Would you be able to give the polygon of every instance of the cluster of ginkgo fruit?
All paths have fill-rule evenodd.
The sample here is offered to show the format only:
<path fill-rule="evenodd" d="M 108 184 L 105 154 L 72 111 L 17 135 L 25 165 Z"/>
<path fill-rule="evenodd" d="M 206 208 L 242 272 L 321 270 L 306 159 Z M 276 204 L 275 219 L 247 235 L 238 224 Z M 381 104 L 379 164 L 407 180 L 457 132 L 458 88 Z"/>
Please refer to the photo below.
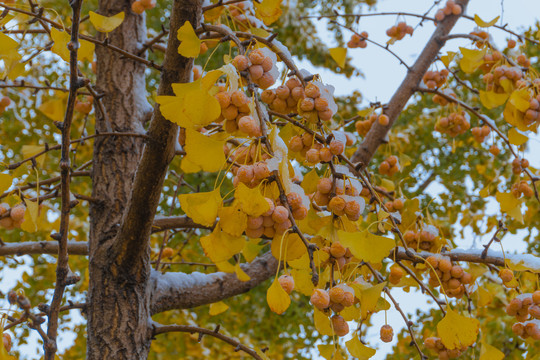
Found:
<path fill-rule="evenodd" d="M 524 339 L 531 337 L 534 340 L 540 340 L 540 290 L 530 293 L 520 294 L 510 301 L 506 308 L 506 312 L 507 314 L 516 318 L 517 322 L 513 324 L 512 331 L 518 336 Z"/>
<path fill-rule="evenodd" d="M 522 117 L 526 126 L 528 126 L 534 123 L 535 122 L 540 123 L 540 94 L 536 95 L 535 94 L 531 94 L 529 100 L 529 104 L 528 109 L 524 111 L 523 117 Z"/>
<path fill-rule="evenodd" d="M 443 69 L 439 71 L 437 71 L 431 70 L 426 72 L 424 76 L 423 77 L 423 81 L 427 88 L 432 89 L 439 88 L 443 86 L 446 82 L 449 74 L 449 72 L 447 69 Z"/>
<path fill-rule="evenodd" d="M 75 100 L 74 110 L 86 115 L 90 113 L 92 109 L 94 99 L 92 96 L 88 96 L 82 101 L 78 99 Z"/>
<path fill-rule="evenodd" d="M 391 212 L 401 212 L 404 208 L 404 203 L 402 199 L 398 198 L 395 199 L 391 201 L 389 201 L 384 204 L 386 209 Z"/>
<path fill-rule="evenodd" d="M 264 161 L 259 161 L 251 165 L 249 164 L 242 165 L 238 167 L 232 167 L 233 179 L 233 186 L 237 186 L 240 182 L 244 184 L 250 188 L 254 188 L 260 184 L 264 180 L 269 177 L 271 173 L 268 167 L 268 164 Z"/>
<path fill-rule="evenodd" d="M 416 231 L 408 230 L 403 234 L 403 238 L 408 247 L 418 250 L 431 251 L 435 249 L 437 244 L 436 241 L 438 235 L 435 228 L 425 226 L 425 229 Z"/>
<path fill-rule="evenodd" d="M 359 34 L 354 33 L 353 35 L 352 33 L 351 39 L 348 41 L 347 46 L 349 48 L 365 48 L 367 47 L 367 43 L 366 39 L 368 39 L 369 34 L 365 31 L 364 31 Z"/>
<path fill-rule="evenodd" d="M 354 305 L 355 300 L 354 295 L 354 290 L 349 286 L 345 284 L 339 284 L 327 290 L 318 288 L 314 289 L 310 299 L 311 303 L 319 310 L 325 312 L 332 310 L 336 313 L 331 316 L 332 328 L 335 334 L 340 337 L 346 336 L 349 332 L 349 328 L 348 324 L 342 316 L 338 314 L 340 312 L 346 307 Z"/>
<path fill-rule="evenodd" d="M 483 75 L 483 80 L 486 84 L 486 90 L 501 94 L 507 92 L 509 88 L 514 88 L 519 86 L 523 84 L 522 77 L 523 79 L 523 71 L 519 67 L 515 66 L 500 65 L 493 68 L 493 71 L 487 73 Z"/>
<path fill-rule="evenodd" d="M 324 145 L 316 140 L 312 134 L 306 132 L 301 135 L 294 135 L 289 141 L 289 147 L 291 151 L 300 153 L 304 158 L 305 156 L 307 162 L 311 164 L 316 164 L 320 162 L 328 162 L 332 161 L 333 157 L 340 155 L 344 152 L 346 146 L 351 146 L 354 140 L 353 140 L 352 136 L 345 136 L 345 143 L 340 139 L 334 138 L 329 143 Z"/>
<path fill-rule="evenodd" d="M 489 40 L 489 33 L 483 30 L 479 29 L 475 29 L 469 33 L 471 35 L 480 38 L 480 40 L 474 42 L 477 48 L 482 48 L 487 40 Z M 486 58 L 483 59 L 486 61 Z"/>
<path fill-rule="evenodd" d="M 326 122 L 331 120 L 334 114 L 334 110 L 330 108 L 330 103 L 334 101 L 329 94 L 322 86 L 322 85 L 315 82 L 311 82 L 306 85 L 304 91 L 304 98 L 300 101 L 298 106 L 299 114 L 303 116 L 308 122 L 315 123 L 319 120 L 326 121 Z"/>
<path fill-rule="evenodd" d="M 348 219 L 352 221 L 357 221 L 360 217 L 362 208 L 357 198 L 360 194 L 360 191 L 350 182 L 345 181 L 341 179 L 335 179 L 335 184 L 331 178 L 320 178 L 317 184 L 317 191 L 312 196 L 312 200 L 319 206 L 327 206 L 327 210 L 338 216 L 347 216 Z"/>
<path fill-rule="evenodd" d="M 444 345 L 439 337 L 429 337 L 424 340 L 424 344 L 427 349 L 433 350 L 437 352 L 439 360 L 445 360 L 458 358 L 468 347 L 454 348 L 456 349 L 449 349 Z"/>
<path fill-rule="evenodd" d="M 156 0 L 136 0 L 136 1 L 132 3 L 131 8 L 134 13 L 138 14 L 142 14 L 147 10 L 153 9 L 156 5 Z"/>
<path fill-rule="evenodd" d="M 263 161 L 271 158 L 271 155 L 265 152 L 262 152 L 261 149 L 257 143 L 253 143 L 248 146 L 244 145 L 237 146 L 227 143 L 224 146 L 224 153 L 232 163 L 239 165 L 251 165 L 255 164 L 258 160 Z"/>
<path fill-rule="evenodd" d="M 521 174 L 524 170 L 528 168 L 529 166 L 530 165 L 528 160 L 524 158 L 515 158 L 512 162 L 512 172 L 516 175 L 517 175 Z"/>
<path fill-rule="evenodd" d="M 270 206 L 268 211 L 260 216 L 248 216 L 247 223 L 246 235 L 251 238 L 261 238 L 263 235 L 268 238 L 272 238 L 276 235 L 283 235 L 292 225 L 290 218 L 289 208 L 280 203 L 279 199 L 273 201 L 267 197 L 266 200 Z M 296 220 L 303 220 L 307 215 L 308 210 L 303 204 L 301 196 L 298 193 L 292 192 L 287 195 L 287 202 L 292 212 L 292 217 Z"/>
<path fill-rule="evenodd" d="M 24 219 L 26 208 L 23 204 L 19 204 L 12 207 L 5 203 L 1 203 L 0 206 L 0 226 L 8 230 L 10 230 L 15 228 L 19 228 L 24 221 Z"/>
<path fill-rule="evenodd" d="M 483 57 L 483 63 L 480 67 L 481 71 L 482 70 L 483 74 L 489 73 L 497 63 L 501 61 L 503 57 L 502 53 L 499 51 L 493 51 L 486 53 Z"/>
<path fill-rule="evenodd" d="M 237 25 L 244 30 L 251 30 L 249 29 L 260 27 L 260 21 L 255 15 L 253 5 L 251 1 L 243 1 L 229 4 L 227 8 L 228 8 L 231 18 L 235 21 Z"/>
<path fill-rule="evenodd" d="M 436 21 L 440 21 L 444 20 L 445 17 L 451 15 L 457 15 L 461 14 L 462 10 L 462 7 L 453 0 L 449 0 L 445 3 L 445 7 L 436 11 L 435 17 Z"/>
<path fill-rule="evenodd" d="M 0 114 L 2 114 L 5 110 L 11 103 L 11 99 L 9 97 L 5 96 L 3 96 L 0 100 Z"/>
<path fill-rule="evenodd" d="M 397 264 L 393 264 L 390 268 L 390 272 L 388 276 L 388 281 L 392 284 L 397 285 L 401 280 L 404 275 L 404 271 L 402 267 Z"/>
<path fill-rule="evenodd" d="M 459 135 L 464 134 L 470 127 L 469 116 L 463 111 L 458 112 L 451 112 L 448 116 L 442 117 L 438 119 L 435 126 L 435 130 L 441 133 L 446 134 L 451 137 L 455 137 Z"/>
<path fill-rule="evenodd" d="M 335 265 L 336 268 L 340 270 L 344 268 L 346 264 L 351 263 L 353 256 L 349 248 L 345 248 L 339 241 L 335 241 L 329 246 L 324 246 L 321 250 L 325 252 L 330 256 L 326 260 L 321 263 L 321 267 L 323 268 L 327 266 Z"/>
<path fill-rule="evenodd" d="M 481 143 L 485 140 L 485 138 L 491 133 L 491 129 L 488 125 L 484 125 L 481 127 L 473 127 L 471 130 L 473 136 L 476 142 Z"/>
<path fill-rule="evenodd" d="M 261 94 L 261 100 L 268 105 L 270 109 L 281 114 L 296 113 L 298 112 L 298 102 L 304 98 L 304 89 L 301 82 L 296 77 L 292 77 L 286 81 L 284 85 L 279 86 L 275 89 L 270 89 L 264 90 Z"/>
<path fill-rule="evenodd" d="M 372 113 L 367 117 L 368 118 L 363 120 L 359 120 L 355 122 L 355 126 L 356 130 L 360 136 L 364 137 L 368 133 L 371 128 L 373 124 L 378 118 L 379 117 L 376 113 Z"/>
<path fill-rule="evenodd" d="M 247 56 L 243 55 L 237 55 L 233 60 L 233 64 L 240 73 L 242 75 L 249 74 L 251 81 L 256 84 L 262 89 L 267 89 L 275 83 L 277 74 L 273 71 L 274 67 L 274 60 L 264 49 L 253 49 Z"/>
<path fill-rule="evenodd" d="M 393 155 L 391 155 L 383 161 L 381 163 L 379 166 L 379 172 L 381 175 L 385 175 L 392 176 L 398 172 L 400 171 L 400 166 L 399 161 L 397 157 Z"/>
<path fill-rule="evenodd" d="M 515 198 L 521 198 L 522 195 L 526 198 L 530 198 L 534 195 L 534 191 L 533 190 L 528 184 L 526 180 L 520 180 L 520 181 L 513 184 L 511 188 L 511 192 Z"/>
<path fill-rule="evenodd" d="M 262 135 L 261 129 L 259 121 L 250 114 L 251 110 L 249 106 L 250 100 L 244 92 L 240 90 L 230 91 L 225 91 L 224 88 L 220 88 L 220 91 L 214 95 L 218 101 L 221 108 L 221 114 L 218 121 L 224 121 L 224 128 L 226 132 L 233 133 L 240 131 L 248 136 L 257 137 Z"/>
<path fill-rule="evenodd" d="M 437 105 L 445 106 L 449 104 L 451 102 L 445 98 L 445 97 L 438 94 L 433 95 L 433 99 L 434 103 L 439 104 Z M 457 99 L 457 95 L 451 90 L 448 89 L 444 89 L 443 92 L 448 96 Z"/>
<path fill-rule="evenodd" d="M 461 266 L 457 265 L 453 265 L 451 260 L 447 257 L 441 256 L 429 256 L 425 261 L 430 264 L 430 272 L 429 284 L 433 287 L 441 286 L 448 297 L 460 298 L 466 293 L 465 285 L 471 284 L 473 282 L 473 278 L 471 274 L 463 270 Z"/>
<path fill-rule="evenodd" d="M 412 26 L 408 25 L 404 22 L 399 22 L 398 24 L 393 26 L 386 30 L 386 34 L 392 39 L 390 40 L 401 40 L 408 34 L 412 36 L 414 30 Z"/>

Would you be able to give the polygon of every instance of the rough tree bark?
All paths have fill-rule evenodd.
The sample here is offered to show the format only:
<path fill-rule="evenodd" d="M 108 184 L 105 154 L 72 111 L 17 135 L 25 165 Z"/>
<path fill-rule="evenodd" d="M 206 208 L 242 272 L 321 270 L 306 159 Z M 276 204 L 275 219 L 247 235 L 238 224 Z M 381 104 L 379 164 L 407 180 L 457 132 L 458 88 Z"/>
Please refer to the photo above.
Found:
<path fill-rule="evenodd" d="M 134 137 L 98 137 L 94 143 L 94 155 L 92 176 L 93 188 L 92 196 L 98 200 L 90 206 L 89 267 L 90 282 L 88 296 L 87 359 L 141 359 L 146 357 L 149 345 L 149 341 L 144 322 L 147 312 L 144 307 L 145 290 L 144 285 L 128 279 L 120 279 L 111 267 L 108 254 L 115 238 L 117 228 L 130 195 L 133 179 L 143 146 L 142 140 Z M 96 47 L 98 91 L 103 94 L 102 100 L 106 113 L 96 115 L 96 132 L 114 131 L 119 132 L 134 132 L 143 130 L 141 122 L 145 111 L 149 106 L 145 97 L 145 66 L 128 59 L 121 59 L 118 54 L 104 47 Z M 109 34 L 110 43 L 135 54 L 147 37 L 144 17 L 131 13 L 129 0 L 114 1 L 100 0 L 99 12 L 107 17 L 125 11 L 125 19 L 119 28 Z"/>
<path fill-rule="evenodd" d="M 150 276 L 149 236 L 167 168 L 174 155 L 174 144 L 176 136 L 176 126 L 163 118 L 155 108 L 144 150 L 140 140 L 127 137 L 112 138 L 108 137 L 95 142 L 93 170 L 93 197 L 99 201 L 92 206 L 90 214 L 91 231 L 89 244 L 90 282 L 88 301 L 88 334 L 87 359 L 147 359 L 151 339 L 149 295 L 148 283 Z M 98 61 L 97 81 L 104 96 L 103 101 L 107 114 L 96 121 L 96 131 L 134 132 L 143 130 L 144 115 L 148 110 L 145 87 L 144 66 L 127 59 L 120 59 L 118 55 L 104 48 L 99 48 L 96 53 Z M 100 14 L 108 16 L 124 11 L 126 15 L 122 25 L 109 35 L 110 43 L 136 54 L 147 36 L 143 17 L 131 13 L 129 0 L 112 1 L 100 0 Z M 194 61 L 181 57 L 177 52 L 179 42 L 175 36 L 170 36 L 162 72 L 158 95 L 172 95 L 171 83 L 189 81 Z M 190 21 L 196 27 L 202 15 L 202 1 L 198 0 L 174 1 L 171 13 L 170 30 L 173 35 L 185 21 Z"/>

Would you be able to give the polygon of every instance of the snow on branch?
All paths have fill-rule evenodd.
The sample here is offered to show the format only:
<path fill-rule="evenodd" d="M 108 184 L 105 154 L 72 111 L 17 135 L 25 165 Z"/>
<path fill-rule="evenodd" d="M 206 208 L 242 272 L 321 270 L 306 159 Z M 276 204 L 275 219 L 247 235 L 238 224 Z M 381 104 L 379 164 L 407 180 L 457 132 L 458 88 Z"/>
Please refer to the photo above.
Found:
<path fill-rule="evenodd" d="M 195 272 L 188 274 L 176 272 L 171 272 L 163 274 L 157 271 L 153 271 L 150 278 L 151 304 L 151 313 L 154 314 L 173 309 L 186 309 L 212 303 L 249 291 L 275 274 L 278 268 L 278 262 L 269 251 L 248 264 L 241 265 L 242 269 L 250 276 L 250 280 L 245 282 L 239 280 L 234 273 L 228 273 L 218 272 L 210 274 Z"/>

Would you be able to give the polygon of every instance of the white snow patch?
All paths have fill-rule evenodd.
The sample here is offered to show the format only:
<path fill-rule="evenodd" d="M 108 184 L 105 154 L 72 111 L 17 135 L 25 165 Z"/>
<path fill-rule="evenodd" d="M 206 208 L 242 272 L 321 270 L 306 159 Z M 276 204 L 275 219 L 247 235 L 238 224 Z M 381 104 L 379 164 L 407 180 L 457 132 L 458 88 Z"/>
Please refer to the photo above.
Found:
<path fill-rule="evenodd" d="M 211 274 L 206 274 L 198 272 L 193 272 L 189 274 L 178 272 L 168 272 L 163 274 L 160 272 L 153 270 L 150 276 L 155 279 L 156 287 L 156 291 L 166 291 L 172 289 L 176 290 L 184 288 L 189 288 L 206 285 L 222 278 L 226 273 L 219 272 Z"/>

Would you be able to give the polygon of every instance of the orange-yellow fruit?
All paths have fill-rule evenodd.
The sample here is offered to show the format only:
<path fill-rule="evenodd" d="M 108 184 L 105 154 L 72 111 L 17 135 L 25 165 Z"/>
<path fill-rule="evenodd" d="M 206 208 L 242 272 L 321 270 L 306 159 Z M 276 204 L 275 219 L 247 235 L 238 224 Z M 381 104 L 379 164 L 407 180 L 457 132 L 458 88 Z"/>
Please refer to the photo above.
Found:
<path fill-rule="evenodd" d="M 383 325 L 380 330 L 380 337 L 382 341 L 387 343 L 392 341 L 393 335 L 393 328 L 389 325 Z"/>
<path fill-rule="evenodd" d="M 334 331 L 337 336 L 342 337 L 348 334 L 349 332 L 349 328 L 348 324 L 342 316 L 338 315 L 335 315 L 331 317 L 332 325 Z"/>
<path fill-rule="evenodd" d="M 174 255 L 174 251 L 173 249 L 169 247 L 164 247 L 162 253 L 162 258 L 170 258 Z"/>
<path fill-rule="evenodd" d="M 294 288 L 294 280 L 292 276 L 288 275 L 283 275 L 279 277 L 278 280 L 282 288 L 290 295 Z"/>
<path fill-rule="evenodd" d="M 26 208 L 22 205 L 16 205 L 18 206 L 14 206 L 11 210 L 10 215 L 13 221 L 18 222 L 24 219 L 25 209 Z"/>
<path fill-rule="evenodd" d="M 330 298 L 331 302 L 336 303 L 341 303 L 345 297 L 345 293 L 343 289 L 339 287 L 333 287 L 328 291 Z"/>
<path fill-rule="evenodd" d="M 323 310 L 329 307 L 330 305 L 330 297 L 327 291 L 326 291 L 322 289 L 314 289 L 310 299 L 311 303 L 319 310 Z"/>
<path fill-rule="evenodd" d="M 279 224 L 279 223 L 283 223 L 288 219 L 289 213 L 287 209 L 283 206 L 279 205 L 280 206 L 276 206 L 271 216 L 273 221 Z"/>
<path fill-rule="evenodd" d="M 140 14 L 144 13 L 145 9 L 145 8 L 141 2 L 142 1 L 136 1 L 132 4 L 131 8 L 133 12 L 140 15 Z"/>
<path fill-rule="evenodd" d="M 499 273 L 499 277 L 500 277 L 502 281 L 506 283 L 511 281 L 514 277 L 513 272 L 509 269 L 501 269 Z"/>
<path fill-rule="evenodd" d="M 4 332 L 3 335 L 3 344 L 4 348 L 8 353 L 11 349 L 12 345 L 12 341 L 11 337 L 9 333 Z"/>

